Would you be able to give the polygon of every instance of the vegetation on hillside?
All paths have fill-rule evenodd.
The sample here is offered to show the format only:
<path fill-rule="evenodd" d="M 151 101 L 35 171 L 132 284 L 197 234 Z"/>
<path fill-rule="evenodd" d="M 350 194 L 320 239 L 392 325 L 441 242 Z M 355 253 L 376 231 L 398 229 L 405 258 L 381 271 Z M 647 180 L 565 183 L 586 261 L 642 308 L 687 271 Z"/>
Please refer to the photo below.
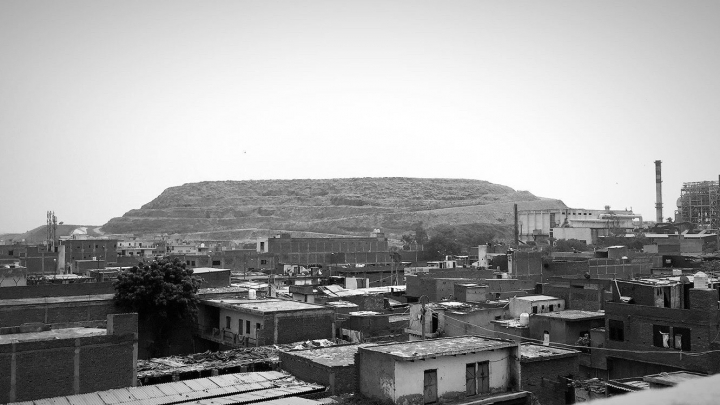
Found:
<path fill-rule="evenodd" d="M 112 219 L 102 229 L 109 233 L 172 233 L 187 234 L 209 232 L 230 235 L 234 239 L 242 239 L 250 234 L 267 236 L 280 232 L 312 232 L 331 235 L 367 236 L 373 229 L 380 228 L 392 239 L 400 239 L 402 235 L 415 230 L 420 221 L 427 230 L 439 225 L 490 224 L 507 224 L 511 222 L 513 203 L 518 203 L 520 209 L 539 209 L 565 207 L 559 200 L 540 199 L 525 191 L 516 191 L 508 187 L 477 180 L 449 179 L 376 178 L 358 178 L 354 179 L 234 181 L 192 183 L 167 189 L 159 196 L 139 209 L 131 210 L 122 217 Z"/>
<path fill-rule="evenodd" d="M 404 245 L 408 247 L 412 243 L 423 244 L 423 249 L 431 259 L 442 259 L 447 255 L 469 255 L 471 248 L 490 243 L 498 243 L 505 240 L 509 236 L 512 231 L 509 226 L 505 225 L 478 224 L 446 225 L 437 226 L 431 229 L 429 238 L 421 223 L 416 224 L 414 233 L 406 233 L 402 238 Z"/>

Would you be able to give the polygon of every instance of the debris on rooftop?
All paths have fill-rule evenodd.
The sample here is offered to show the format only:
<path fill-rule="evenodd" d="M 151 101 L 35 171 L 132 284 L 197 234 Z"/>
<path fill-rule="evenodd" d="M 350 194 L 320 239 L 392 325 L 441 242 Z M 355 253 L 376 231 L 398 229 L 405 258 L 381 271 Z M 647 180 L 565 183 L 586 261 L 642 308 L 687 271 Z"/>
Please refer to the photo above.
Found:
<path fill-rule="evenodd" d="M 144 385 L 154 384 L 209 376 L 215 373 L 219 375 L 247 371 L 265 371 L 277 368 L 279 361 L 279 352 L 302 349 L 333 346 L 334 343 L 326 339 L 315 340 L 279 345 L 253 347 L 213 352 L 209 351 L 183 356 L 173 356 L 137 361 L 137 379 Z"/>

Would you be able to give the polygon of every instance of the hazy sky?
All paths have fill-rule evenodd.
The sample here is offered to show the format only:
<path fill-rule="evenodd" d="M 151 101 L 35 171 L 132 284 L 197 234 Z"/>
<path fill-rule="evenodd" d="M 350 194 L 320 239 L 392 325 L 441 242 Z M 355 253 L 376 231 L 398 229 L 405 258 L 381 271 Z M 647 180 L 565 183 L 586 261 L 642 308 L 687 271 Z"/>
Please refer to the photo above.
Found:
<path fill-rule="evenodd" d="M 630 208 L 654 220 L 654 160 L 663 160 L 665 216 L 671 216 L 683 181 L 717 180 L 720 173 L 720 1 L 338 1 L 51 1 L 1 0 L 0 5 L 0 141 L 2 156 L 0 231 L 23 232 L 45 223 L 45 211 L 54 210 L 60 222 L 99 225 L 153 199 L 168 187 L 197 181 L 392 176 L 481 179 L 557 199 L 575 208 Z"/>

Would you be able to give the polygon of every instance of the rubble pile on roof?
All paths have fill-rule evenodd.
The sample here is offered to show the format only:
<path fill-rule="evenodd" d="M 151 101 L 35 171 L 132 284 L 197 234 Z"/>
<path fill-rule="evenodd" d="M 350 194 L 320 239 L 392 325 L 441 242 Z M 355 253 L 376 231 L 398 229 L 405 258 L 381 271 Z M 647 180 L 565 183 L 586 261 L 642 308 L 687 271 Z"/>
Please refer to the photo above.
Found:
<path fill-rule="evenodd" d="M 279 352 L 299 349 L 331 346 L 335 343 L 325 339 L 287 344 L 243 348 L 214 352 L 209 351 L 185 356 L 173 356 L 137 361 L 137 379 L 145 384 L 159 383 L 165 377 L 171 378 L 173 374 L 179 375 L 182 380 L 184 374 L 192 378 L 197 378 L 203 371 L 216 369 L 220 375 L 229 372 L 233 372 L 239 367 L 264 364 L 268 369 L 279 363 Z"/>
<path fill-rule="evenodd" d="M 572 385 L 576 388 L 580 388 L 589 392 L 592 392 L 596 394 L 600 394 L 604 395 L 606 390 L 606 383 L 598 378 L 592 378 L 585 380 L 573 380 Z"/>

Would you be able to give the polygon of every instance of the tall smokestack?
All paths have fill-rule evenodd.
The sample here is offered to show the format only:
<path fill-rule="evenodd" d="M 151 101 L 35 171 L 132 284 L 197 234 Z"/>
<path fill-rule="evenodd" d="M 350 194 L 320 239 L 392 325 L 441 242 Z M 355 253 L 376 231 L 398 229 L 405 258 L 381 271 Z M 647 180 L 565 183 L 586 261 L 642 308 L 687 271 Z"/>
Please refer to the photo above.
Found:
<path fill-rule="evenodd" d="M 663 217 L 662 206 L 663 208 L 662 199 L 662 187 L 661 182 L 662 184 L 661 173 L 661 161 L 656 159 L 655 163 L 656 181 L 656 219 L 657 223 L 663 222 Z"/>
<path fill-rule="evenodd" d="M 518 211 L 518 207 L 515 203 L 513 207 L 514 211 L 514 242 L 516 247 L 520 246 L 519 245 L 519 236 Z"/>

